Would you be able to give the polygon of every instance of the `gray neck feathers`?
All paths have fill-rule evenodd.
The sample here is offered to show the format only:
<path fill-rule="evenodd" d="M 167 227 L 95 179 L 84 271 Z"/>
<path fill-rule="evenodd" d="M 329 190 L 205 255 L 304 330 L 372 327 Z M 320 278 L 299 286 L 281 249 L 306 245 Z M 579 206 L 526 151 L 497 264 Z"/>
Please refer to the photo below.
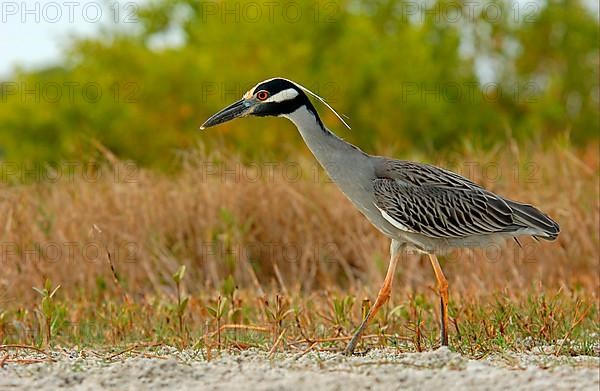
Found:
<path fill-rule="evenodd" d="M 355 186 L 361 175 L 371 177 L 373 172 L 370 164 L 368 164 L 370 157 L 355 146 L 343 140 L 333 133 L 321 125 L 321 121 L 317 119 L 313 113 L 306 108 L 306 106 L 302 106 L 290 114 L 281 115 L 294 123 L 308 147 L 328 174 L 340 187 L 344 193 L 351 192 L 351 188 Z"/>

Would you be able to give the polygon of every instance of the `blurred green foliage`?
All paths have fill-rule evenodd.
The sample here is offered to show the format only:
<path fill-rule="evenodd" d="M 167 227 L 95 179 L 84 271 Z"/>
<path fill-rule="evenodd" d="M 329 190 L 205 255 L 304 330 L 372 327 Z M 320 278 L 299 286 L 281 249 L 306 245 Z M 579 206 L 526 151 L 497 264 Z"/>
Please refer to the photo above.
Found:
<path fill-rule="evenodd" d="M 386 149 L 450 150 L 465 140 L 485 147 L 511 136 L 521 141 L 532 140 L 542 142 L 566 134 L 579 145 L 598 138 L 598 19 L 578 0 L 567 0 L 525 3 L 504 2 L 402 1 L 238 1 L 156 0 L 141 6 L 132 29 L 106 29 L 99 37 L 75 40 L 70 46 L 62 66 L 33 72 L 16 71 L 13 80 L 2 83 L 0 113 L 0 159 L 11 161 L 52 161 L 89 157 L 95 150 L 96 140 L 121 158 L 133 159 L 145 165 L 168 166 L 177 149 L 190 147 L 199 141 L 231 145 L 246 154 L 290 152 L 302 144 L 291 125 L 277 119 L 235 121 L 212 131 L 209 138 L 196 130 L 209 115 L 235 99 L 260 80 L 279 75 L 293 79 L 318 92 L 349 117 L 353 132 L 344 132 L 331 114 L 321 109 L 326 124 L 370 152 Z"/>

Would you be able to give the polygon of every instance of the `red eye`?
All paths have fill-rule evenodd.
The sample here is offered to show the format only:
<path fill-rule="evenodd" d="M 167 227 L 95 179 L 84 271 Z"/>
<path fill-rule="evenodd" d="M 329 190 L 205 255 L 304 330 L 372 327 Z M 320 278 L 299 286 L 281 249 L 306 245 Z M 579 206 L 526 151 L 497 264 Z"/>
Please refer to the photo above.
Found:
<path fill-rule="evenodd" d="M 258 97 L 256 98 L 262 101 L 266 100 L 269 96 L 269 93 L 267 91 L 263 90 L 262 90 L 258 92 L 256 96 Z"/>

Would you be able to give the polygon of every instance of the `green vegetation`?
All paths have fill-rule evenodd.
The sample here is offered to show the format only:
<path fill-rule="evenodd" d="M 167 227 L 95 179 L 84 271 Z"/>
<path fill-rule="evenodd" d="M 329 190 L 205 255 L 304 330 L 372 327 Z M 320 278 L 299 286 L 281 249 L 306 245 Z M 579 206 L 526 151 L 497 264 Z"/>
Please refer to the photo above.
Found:
<path fill-rule="evenodd" d="M 210 355 L 222 350 L 241 350 L 253 347 L 272 352 L 276 347 L 291 351 L 303 351 L 307 349 L 341 351 L 360 322 L 360 304 L 353 299 L 359 292 L 331 292 L 326 295 L 295 292 L 290 295 L 257 296 L 251 292 L 235 290 L 233 302 L 220 295 L 191 297 L 184 318 L 174 313 L 168 297 L 162 299 L 150 296 L 139 297 L 135 302 L 128 298 L 108 297 L 97 291 L 67 300 L 58 294 L 55 300 L 69 320 L 57 324 L 26 309 L 0 311 L 0 345 L 26 345 L 36 347 L 73 346 L 98 348 L 103 347 L 171 345 L 181 348 L 202 347 L 201 354 Z M 472 357 L 481 357 L 489 353 L 510 351 L 523 352 L 540 349 L 546 354 L 567 355 L 597 355 L 598 311 L 597 302 L 589 297 L 562 291 L 542 291 L 533 289 L 526 295 L 495 294 L 494 299 L 485 303 L 469 298 L 451 303 L 450 312 L 451 327 L 450 340 L 452 349 Z M 360 346 L 361 350 L 379 347 L 395 348 L 401 351 L 423 351 L 438 347 L 439 320 L 437 316 L 437 297 L 433 291 L 426 294 L 409 294 L 392 300 L 369 327 Z M 52 339 L 47 338 L 46 331 L 52 326 Z"/>
<path fill-rule="evenodd" d="M 306 0 L 290 2 L 210 2 L 191 0 L 155 0 L 139 9 L 133 29 L 109 29 L 99 38 L 73 40 L 62 66 L 33 72 L 17 71 L 13 80 L 2 84 L 0 112 L 0 160 L 15 162 L 37 162 L 94 158 L 98 142 L 123 159 L 133 159 L 144 165 L 171 167 L 177 150 L 202 142 L 233 145 L 246 156 L 289 153 L 301 144 L 292 127 L 278 120 L 231 124 L 212 133 L 210 142 L 198 135 L 197 126 L 217 109 L 240 96 L 257 81 L 277 75 L 294 79 L 314 89 L 351 117 L 351 124 L 358 131 L 340 134 L 370 151 L 420 149 L 426 151 L 454 149 L 465 140 L 477 146 L 490 146 L 509 135 L 519 140 L 541 141 L 567 136 L 577 145 L 598 139 L 598 19 L 577 0 L 550 1 L 543 5 L 490 1 L 464 7 L 458 15 L 455 2 L 437 1 L 429 4 L 430 13 L 415 9 L 421 2 L 397 1 L 365 1 L 317 2 Z M 330 127 L 337 127 L 333 116 L 323 113 Z"/>

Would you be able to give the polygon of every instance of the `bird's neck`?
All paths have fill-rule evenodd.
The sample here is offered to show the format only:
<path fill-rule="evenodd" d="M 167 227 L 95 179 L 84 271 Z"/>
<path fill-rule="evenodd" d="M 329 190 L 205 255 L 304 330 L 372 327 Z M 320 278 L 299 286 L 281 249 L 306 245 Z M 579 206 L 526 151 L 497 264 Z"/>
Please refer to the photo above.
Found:
<path fill-rule="evenodd" d="M 311 151 L 333 180 L 342 186 L 347 178 L 352 178 L 351 171 L 359 169 L 364 166 L 363 162 L 369 157 L 358 148 L 342 139 L 327 129 L 323 124 L 313 107 L 309 108 L 302 106 L 290 114 L 282 115 L 294 123 L 305 142 Z"/>

